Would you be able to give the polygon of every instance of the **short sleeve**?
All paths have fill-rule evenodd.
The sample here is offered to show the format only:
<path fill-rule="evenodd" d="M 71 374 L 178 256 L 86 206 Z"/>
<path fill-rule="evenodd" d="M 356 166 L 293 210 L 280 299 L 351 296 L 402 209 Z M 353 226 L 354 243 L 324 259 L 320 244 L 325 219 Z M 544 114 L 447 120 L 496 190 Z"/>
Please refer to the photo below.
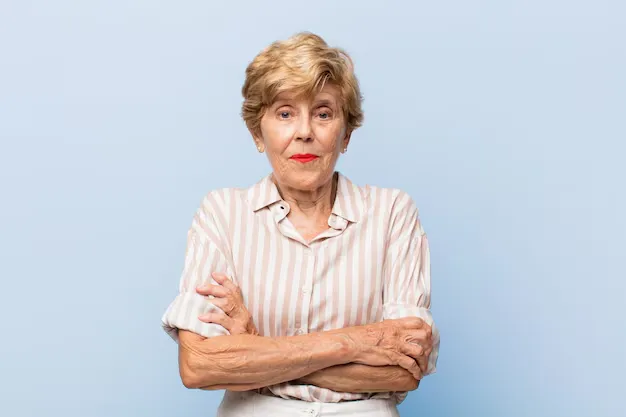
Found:
<path fill-rule="evenodd" d="M 218 229 L 213 217 L 210 213 L 209 205 L 206 198 L 200 208 L 196 211 L 190 228 L 187 234 L 187 240 L 183 271 L 179 283 L 179 293 L 170 304 L 162 317 L 162 328 L 178 343 L 178 333 L 179 329 L 191 331 L 207 338 L 222 335 L 230 334 L 222 325 L 202 322 L 197 318 L 201 315 L 213 311 L 222 311 L 212 304 L 209 297 L 202 296 L 195 291 L 198 286 L 209 283 L 216 284 L 211 276 L 211 272 L 222 272 L 234 279 L 233 272 L 224 253 L 224 248 L 220 241 Z"/>
<path fill-rule="evenodd" d="M 401 191 L 392 206 L 389 240 L 384 266 L 383 319 L 395 319 L 407 317 L 419 317 L 432 327 L 433 335 L 433 349 L 430 355 L 426 375 L 435 373 L 439 349 L 439 331 L 435 325 L 430 309 L 431 299 L 430 254 L 428 239 L 422 227 L 418 214 L 418 210 L 410 196 Z"/>

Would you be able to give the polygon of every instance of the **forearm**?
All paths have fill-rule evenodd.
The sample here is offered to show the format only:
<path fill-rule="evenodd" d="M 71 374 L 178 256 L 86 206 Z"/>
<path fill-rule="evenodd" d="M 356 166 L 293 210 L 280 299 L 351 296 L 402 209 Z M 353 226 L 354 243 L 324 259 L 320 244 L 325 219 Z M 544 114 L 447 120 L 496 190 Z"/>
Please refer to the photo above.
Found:
<path fill-rule="evenodd" d="M 318 387 L 325 388 L 338 392 L 358 393 L 363 392 L 370 393 L 374 392 L 411 391 L 417 389 L 420 381 L 416 380 L 410 372 L 398 366 L 374 366 L 352 363 L 351 364 L 335 365 L 304 376 L 293 381 L 294 384 L 314 385 Z M 225 389 L 233 391 L 245 391 L 259 388 L 268 384 L 225 384 L 218 386 L 200 388 L 209 390 L 220 389 Z"/>
<path fill-rule="evenodd" d="M 349 363 L 330 367 L 312 373 L 296 380 L 295 383 L 313 385 L 339 392 L 349 392 L 353 393 L 366 392 L 411 391 L 417 388 L 419 381 L 415 379 L 410 372 L 399 366 L 372 366 L 355 363 Z"/>
<path fill-rule="evenodd" d="M 181 376 L 185 385 L 190 388 L 247 390 L 294 380 L 322 369 L 349 362 L 351 358 L 350 345 L 346 336 L 339 330 L 289 337 L 261 337 L 244 334 L 240 335 L 220 336 L 207 339 L 189 332 L 180 331 L 179 360 Z"/>

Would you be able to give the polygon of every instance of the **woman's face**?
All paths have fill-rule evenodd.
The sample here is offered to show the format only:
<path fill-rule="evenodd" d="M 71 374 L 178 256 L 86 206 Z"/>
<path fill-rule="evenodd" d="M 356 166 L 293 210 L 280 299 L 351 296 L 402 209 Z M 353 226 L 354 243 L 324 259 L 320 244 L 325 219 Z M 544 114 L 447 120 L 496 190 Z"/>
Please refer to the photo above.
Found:
<path fill-rule="evenodd" d="M 257 146 L 264 147 L 274 172 L 274 176 L 278 183 L 293 188 L 303 190 L 315 190 L 331 180 L 339 154 L 348 144 L 350 137 L 343 115 L 339 90 L 335 86 L 326 84 L 322 90 L 313 97 L 298 97 L 291 93 L 281 93 L 273 104 L 266 111 L 261 121 L 260 135 L 253 135 Z M 312 160 L 293 157 L 306 154 L 317 156 Z"/>

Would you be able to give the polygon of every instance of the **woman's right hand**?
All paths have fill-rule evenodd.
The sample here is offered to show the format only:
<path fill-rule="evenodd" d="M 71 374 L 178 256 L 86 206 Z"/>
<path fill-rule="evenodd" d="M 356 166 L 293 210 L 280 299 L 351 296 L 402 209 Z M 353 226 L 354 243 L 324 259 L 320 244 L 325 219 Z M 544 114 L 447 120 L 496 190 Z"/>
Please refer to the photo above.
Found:
<path fill-rule="evenodd" d="M 357 327 L 349 333 L 350 339 L 355 343 L 354 350 L 355 357 L 353 362 L 374 366 L 398 365 L 411 372 L 417 380 L 421 379 L 428 366 L 428 358 L 432 349 L 432 328 L 421 319 L 416 317 L 408 317 L 406 318 L 385 320 L 381 322 Z"/>

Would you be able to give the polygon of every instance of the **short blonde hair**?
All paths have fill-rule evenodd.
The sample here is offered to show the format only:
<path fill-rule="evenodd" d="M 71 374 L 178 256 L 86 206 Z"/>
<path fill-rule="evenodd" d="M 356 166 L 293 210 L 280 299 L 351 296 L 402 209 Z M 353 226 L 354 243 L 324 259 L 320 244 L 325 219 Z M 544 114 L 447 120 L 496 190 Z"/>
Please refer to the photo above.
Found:
<path fill-rule="evenodd" d="M 363 113 L 361 108 L 362 98 L 357 78 L 354 73 L 352 60 L 343 49 L 329 47 L 321 37 L 309 32 L 301 32 L 285 40 L 274 42 L 259 53 L 247 67 L 245 83 L 242 88 L 243 102 L 241 114 L 248 128 L 253 132 L 259 132 L 261 120 L 267 108 L 272 104 L 280 93 L 288 91 L 310 96 L 322 89 L 326 82 L 336 85 L 341 92 L 342 108 L 348 131 L 352 131 L 362 125 Z"/>

